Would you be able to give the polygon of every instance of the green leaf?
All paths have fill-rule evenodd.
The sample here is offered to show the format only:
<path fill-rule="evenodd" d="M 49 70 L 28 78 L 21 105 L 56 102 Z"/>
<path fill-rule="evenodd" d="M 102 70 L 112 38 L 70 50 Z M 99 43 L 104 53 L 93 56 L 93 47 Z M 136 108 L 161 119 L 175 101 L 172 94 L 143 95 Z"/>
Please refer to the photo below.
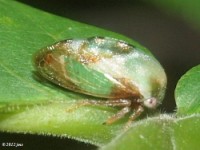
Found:
<path fill-rule="evenodd" d="M 198 65 L 190 70 L 184 75 L 181 78 L 178 82 L 175 92 L 175 96 L 177 107 L 177 114 L 179 115 L 192 114 L 196 113 L 200 113 L 200 65 Z"/>
<path fill-rule="evenodd" d="M 30 7 L 12 0 L 0 0 L 0 52 L 1 50 L 0 60 L 0 131 L 45 134 L 73 138 L 98 145 L 104 144 L 110 141 L 122 128 L 124 120 L 113 125 L 107 126 L 101 124 L 110 116 L 114 114 L 117 110 L 113 108 L 101 107 L 84 107 L 70 113 L 65 110 L 71 107 L 77 100 L 92 99 L 89 97 L 63 89 L 44 80 L 38 77 L 33 66 L 32 60 L 35 53 L 41 48 L 60 40 L 72 38 L 81 38 L 95 36 L 108 36 L 124 40 L 134 45 L 140 49 L 151 55 L 149 51 L 132 40 L 121 35 L 91 26 L 53 15 Z"/>
<path fill-rule="evenodd" d="M 147 150 L 151 149 L 158 150 L 163 149 L 161 150 L 178 149 L 184 150 L 193 149 L 198 149 L 199 145 L 200 115 L 193 115 L 182 118 L 180 118 L 176 119 L 170 116 L 164 115 L 162 115 L 162 116 L 154 118 L 150 118 L 136 123 L 126 132 L 122 134 L 115 139 L 107 145 L 102 148 L 101 150 L 128 150 L 132 149 L 137 150 Z"/>

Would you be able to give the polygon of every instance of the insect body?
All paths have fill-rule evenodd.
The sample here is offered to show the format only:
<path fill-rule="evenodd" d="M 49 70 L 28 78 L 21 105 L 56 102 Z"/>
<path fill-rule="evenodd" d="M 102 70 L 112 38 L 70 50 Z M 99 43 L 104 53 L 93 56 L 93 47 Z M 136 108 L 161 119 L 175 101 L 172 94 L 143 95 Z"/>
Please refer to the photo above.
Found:
<path fill-rule="evenodd" d="M 134 113 L 130 116 L 129 123 L 142 112 L 144 107 L 151 108 L 156 108 L 161 102 L 164 96 L 166 85 L 166 76 L 164 70 L 156 59 L 151 55 L 123 41 L 107 37 L 102 38 L 100 37 L 92 37 L 87 39 L 72 39 L 61 41 L 50 46 L 44 48 L 35 56 L 35 65 L 39 73 L 45 78 L 58 85 L 70 90 L 77 92 L 102 98 L 106 98 L 109 100 L 95 101 L 86 101 L 77 105 L 96 105 L 117 106 L 122 108 L 119 112 L 107 120 L 106 123 L 110 124 L 119 119 L 132 110 Z"/>

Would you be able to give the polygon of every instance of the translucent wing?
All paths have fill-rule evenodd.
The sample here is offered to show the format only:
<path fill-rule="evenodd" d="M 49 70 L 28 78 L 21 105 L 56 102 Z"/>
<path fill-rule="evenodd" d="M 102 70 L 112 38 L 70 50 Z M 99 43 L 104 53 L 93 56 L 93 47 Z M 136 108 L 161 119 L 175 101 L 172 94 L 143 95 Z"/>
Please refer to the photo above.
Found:
<path fill-rule="evenodd" d="M 110 98 L 134 98 L 151 97 L 155 92 L 157 97 L 163 97 L 162 92 L 158 92 L 165 88 L 166 80 L 165 74 L 158 62 L 152 57 L 148 56 L 141 51 L 136 49 L 132 46 L 122 41 L 110 38 L 101 38 L 96 37 L 88 39 L 79 39 L 62 41 L 53 45 L 43 49 L 36 57 L 36 65 L 37 69 L 41 74 L 43 76 L 56 84 L 71 90 L 82 93 L 99 97 Z M 153 82 L 155 86 L 151 86 Z M 159 72 L 159 74 L 155 73 Z"/>

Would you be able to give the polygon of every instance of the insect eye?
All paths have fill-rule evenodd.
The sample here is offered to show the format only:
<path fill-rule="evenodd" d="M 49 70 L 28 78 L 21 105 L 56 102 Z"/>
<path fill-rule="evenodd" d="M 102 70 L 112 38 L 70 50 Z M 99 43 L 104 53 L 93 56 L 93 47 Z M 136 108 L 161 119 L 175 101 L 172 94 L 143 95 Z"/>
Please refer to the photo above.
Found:
<path fill-rule="evenodd" d="M 152 97 L 153 98 L 146 99 L 144 102 L 144 106 L 146 106 L 148 108 L 152 109 L 156 108 L 159 103 L 158 102 L 156 98 Z"/>

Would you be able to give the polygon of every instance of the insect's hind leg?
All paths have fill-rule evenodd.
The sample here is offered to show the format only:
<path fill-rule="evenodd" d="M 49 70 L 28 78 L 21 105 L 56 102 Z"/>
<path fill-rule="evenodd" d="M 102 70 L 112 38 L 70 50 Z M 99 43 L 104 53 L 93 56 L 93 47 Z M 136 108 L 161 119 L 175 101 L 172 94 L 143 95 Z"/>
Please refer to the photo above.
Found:
<path fill-rule="evenodd" d="M 139 117 L 144 110 L 144 109 L 140 104 L 135 110 L 135 111 L 129 118 L 129 119 L 124 128 L 125 130 L 129 128 L 132 122 L 138 117 Z"/>
<path fill-rule="evenodd" d="M 81 101 L 77 103 L 73 106 L 65 111 L 70 112 L 71 112 L 83 106 L 104 106 L 117 107 L 115 106 L 122 107 L 129 107 L 131 104 L 131 100 L 125 99 L 118 99 L 114 100 L 87 100 Z"/>
<path fill-rule="evenodd" d="M 102 124 L 107 124 L 108 125 L 113 123 L 120 119 L 124 116 L 131 111 L 131 107 L 127 106 L 128 107 L 124 107 L 118 112 L 109 118 L 108 118 L 106 122 Z"/>

